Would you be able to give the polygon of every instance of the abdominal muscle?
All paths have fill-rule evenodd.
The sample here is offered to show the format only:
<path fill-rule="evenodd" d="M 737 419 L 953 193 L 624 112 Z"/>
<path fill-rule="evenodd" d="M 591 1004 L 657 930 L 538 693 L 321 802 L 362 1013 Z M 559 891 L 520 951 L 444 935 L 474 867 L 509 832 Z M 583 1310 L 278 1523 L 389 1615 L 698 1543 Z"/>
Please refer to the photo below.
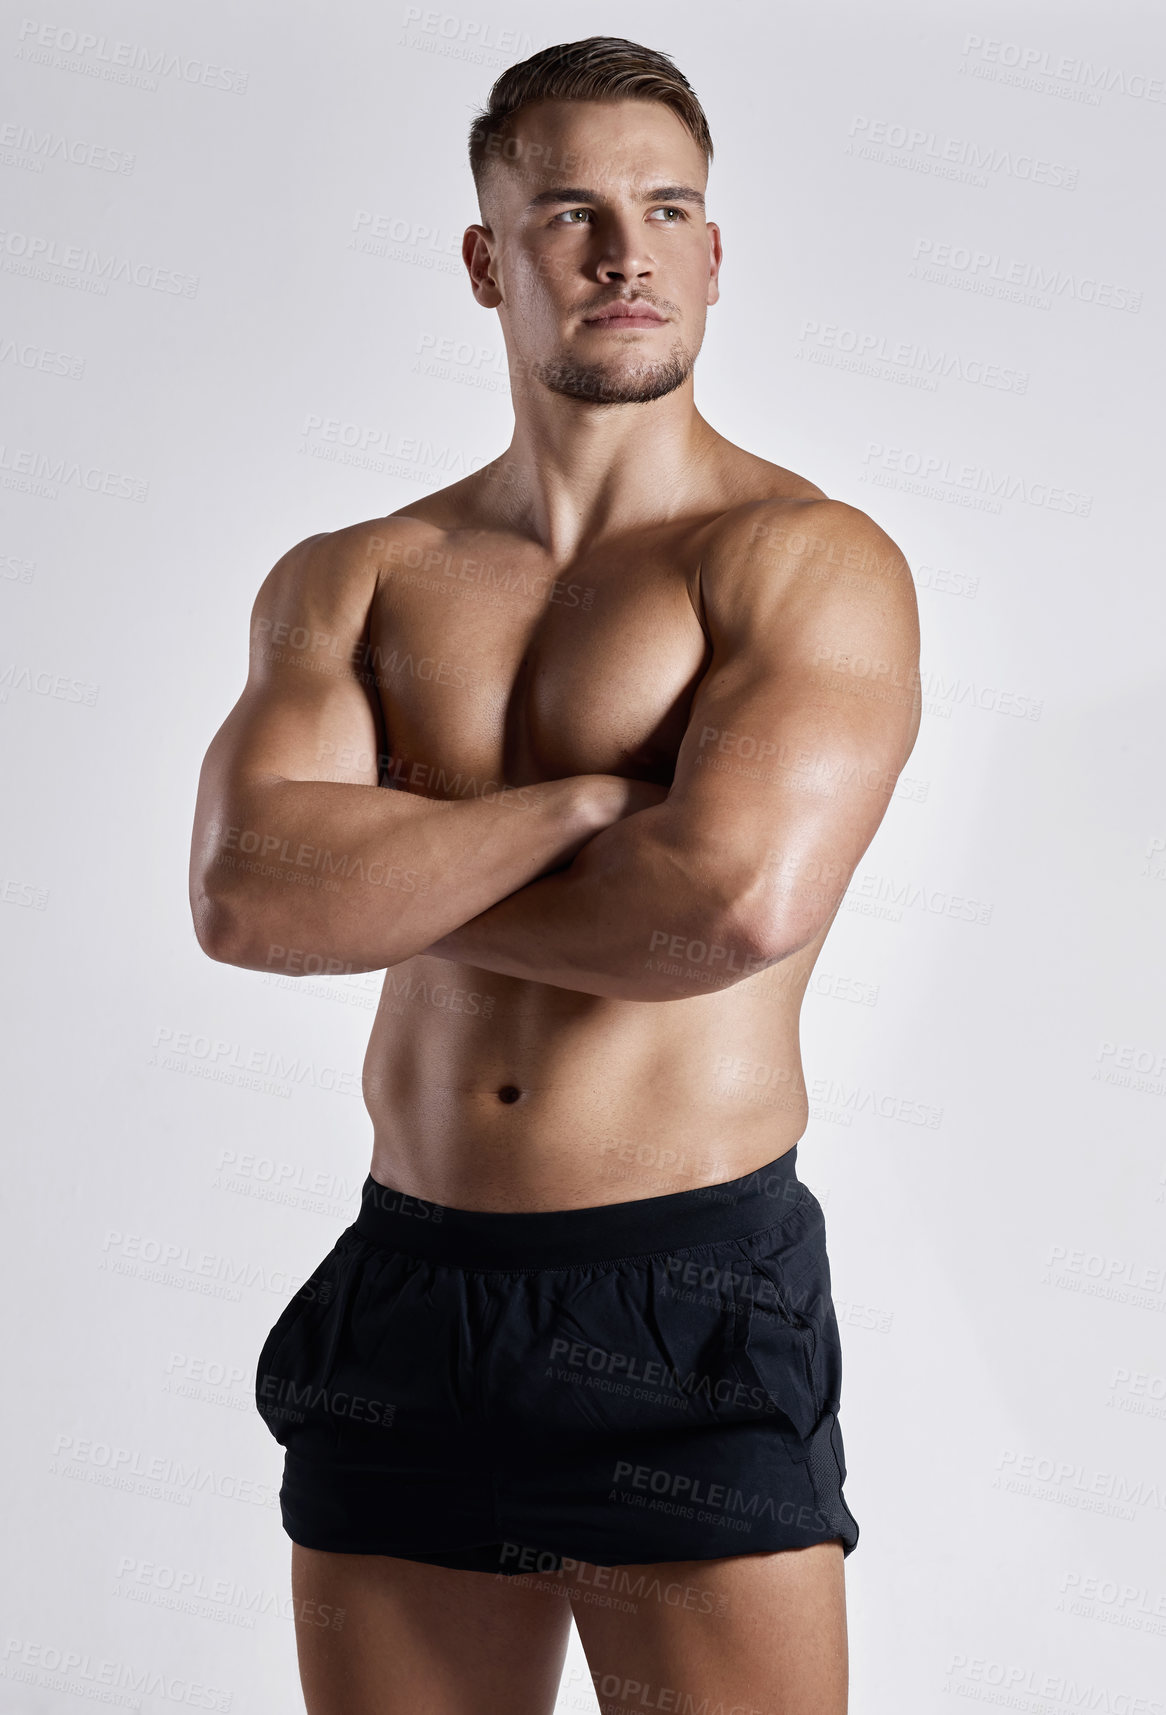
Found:
<path fill-rule="evenodd" d="M 805 1131 L 809 1113 L 797 1033 L 801 1000 L 825 933 L 793 956 L 717 993 L 663 1002 L 626 1002 L 522 980 L 422 955 L 388 969 L 364 1064 L 364 1095 L 374 1129 L 371 1177 L 404 1193 L 465 1209 L 520 1211 L 587 1207 L 676 1192 L 741 1177 L 791 1149 Z"/>

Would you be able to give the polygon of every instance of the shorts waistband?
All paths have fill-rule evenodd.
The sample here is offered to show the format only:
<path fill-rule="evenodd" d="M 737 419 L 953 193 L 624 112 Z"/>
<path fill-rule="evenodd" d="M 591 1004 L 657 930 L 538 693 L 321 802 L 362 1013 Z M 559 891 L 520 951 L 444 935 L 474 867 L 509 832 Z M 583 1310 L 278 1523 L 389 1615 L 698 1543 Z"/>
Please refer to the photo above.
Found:
<path fill-rule="evenodd" d="M 743 1237 L 781 1224 L 810 1193 L 796 1173 L 797 1144 L 773 1161 L 734 1180 L 624 1202 L 564 1210 L 508 1212 L 464 1210 L 406 1194 L 368 1176 L 363 1185 L 361 1210 L 350 1230 L 366 1240 L 402 1252 L 457 1267 L 519 1271 L 617 1261 L 622 1258 L 676 1250 Z"/>

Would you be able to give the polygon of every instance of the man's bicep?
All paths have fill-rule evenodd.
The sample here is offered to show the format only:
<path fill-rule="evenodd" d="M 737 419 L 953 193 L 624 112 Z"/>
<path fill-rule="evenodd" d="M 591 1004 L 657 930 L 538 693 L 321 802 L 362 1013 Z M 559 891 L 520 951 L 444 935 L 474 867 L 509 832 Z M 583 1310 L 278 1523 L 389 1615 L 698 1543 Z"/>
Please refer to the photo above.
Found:
<path fill-rule="evenodd" d="M 842 587 L 794 588 L 789 600 L 759 602 L 753 627 L 717 639 L 710 670 L 698 688 L 679 755 L 668 808 L 739 905 L 756 939 L 782 957 L 811 941 L 831 916 L 876 832 L 918 727 L 918 634 L 910 576 L 903 568 L 904 585 L 856 596 Z"/>
<path fill-rule="evenodd" d="M 263 788 L 278 781 L 330 781 L 375 787 L 379 781 L 379 759 L 384 746 L 371 676 L 362 670 L 364 632 L 375 574 L 358 575 L 331 537 L 309 538 L 280 559 L 264 581 L 252 608 L 248 678 L 244 690 L 209 744 L 199 776 L 191 844 L 190 875 L 192 899 L 208 886 L 207 877 L 222 878 L 215 864 L 220 843 L 228 829 L 248 826 Z"/>
<path fill-rule="evenodd" d="M 366 668 L 364 638 L 375 575 L 353 564 L 333 536 L 322 536 L 301 543 L 278 562 L 260 588 L 251 613 L 248 678 L 243 692 L 214 740 L 208 759 L 239 788 L 275 779 L 320 780 L 377 785 L 383 741 L 380 708 L 374 677 Z"/>

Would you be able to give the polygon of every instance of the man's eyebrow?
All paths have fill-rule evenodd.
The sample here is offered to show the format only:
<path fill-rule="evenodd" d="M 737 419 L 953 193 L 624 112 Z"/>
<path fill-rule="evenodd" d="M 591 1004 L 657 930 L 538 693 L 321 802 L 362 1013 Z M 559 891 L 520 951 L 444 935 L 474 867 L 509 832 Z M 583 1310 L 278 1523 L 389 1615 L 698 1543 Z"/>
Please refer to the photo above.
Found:
<path fill-rule="evenodd" d="M 554 187 L 538 193 L 527 205 L 527 212 L 543 206 L 561 203 L 600 203 L 603 199 L 596 191 L 578 187 Z M 688 202 L 704 208 L 705 199 L 697 189 L 681 185 L 669 185 L 655 188 L 645 193 L 641 200 L 647 203 L 667 202 L 671 203 Z"/>

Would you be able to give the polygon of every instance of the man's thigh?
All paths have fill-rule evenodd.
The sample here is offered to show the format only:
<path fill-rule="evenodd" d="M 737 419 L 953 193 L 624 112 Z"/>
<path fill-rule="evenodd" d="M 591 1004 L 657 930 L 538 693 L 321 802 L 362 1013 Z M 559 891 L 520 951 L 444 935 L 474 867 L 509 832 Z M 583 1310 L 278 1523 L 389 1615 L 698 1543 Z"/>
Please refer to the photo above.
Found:
<path fill-rule="evenodd" d="M 552 1715 L 570 1631 L 572 1609 L 560 1575 L 503 1576 L 442 1568 L 383 1555 L 320 1552 L 292 1544 L 292 1584 L 299 1666 L 307 1715 Z M 321 1610 L 329 1614 L 329 1625 L 317 1624 Z"/>
<path fill-rule="evenodd" d="M 637 1566 L 575 1569 L 569 1581 L 575 1618 L 602 1715 L 643 1715 L 643 1711 L 717 1711 L 727 1715 L 846 1715 L 848 1662 L 842 1542 L 836 1539 L 800 1549 L 711 1560 Z"/>

